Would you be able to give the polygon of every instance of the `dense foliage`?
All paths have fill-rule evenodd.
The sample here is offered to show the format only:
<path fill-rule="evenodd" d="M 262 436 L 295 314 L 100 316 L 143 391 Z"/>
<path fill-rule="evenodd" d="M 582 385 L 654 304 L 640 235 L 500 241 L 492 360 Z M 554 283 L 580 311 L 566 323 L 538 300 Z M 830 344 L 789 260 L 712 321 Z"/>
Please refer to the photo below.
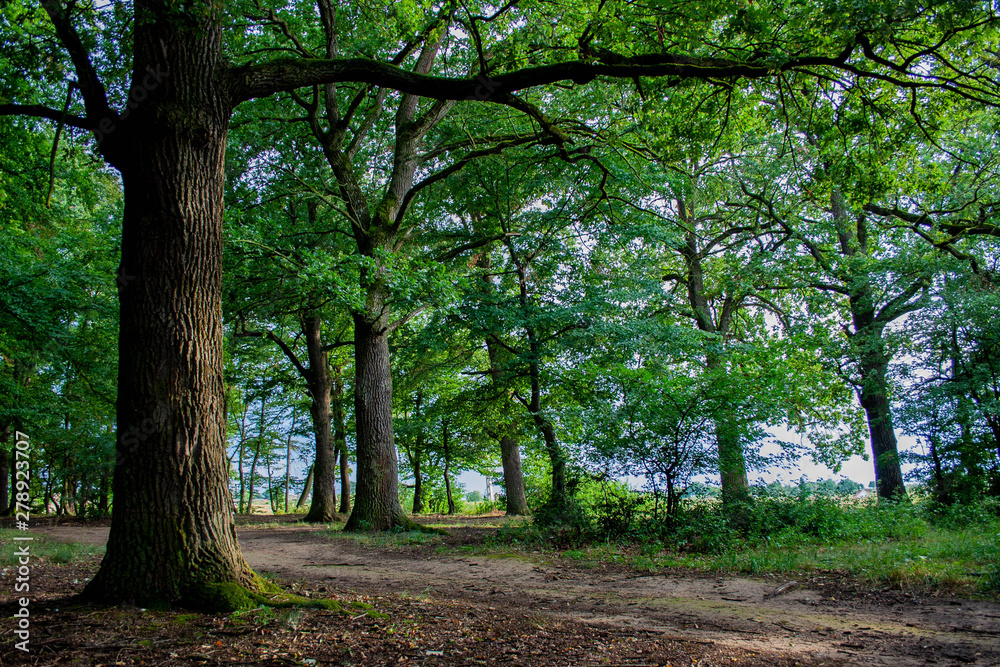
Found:
<path fill-rule="evenodd" d="M 614 536 L 650 531 L 709 552 L 734 538 L 781 540 L 786 523 L 812 534 L 859 540 L 868 534 L 851 509 L 763 494 L 749 480 L 806 455 L 835 469 L 855 453 L 873 459 L 878 497 L 897 502 L 918 488 L 935 508 L 987 506 L 1000 495 L 1000 244 L 996 13 L 990 4 L 970 2 L 688 2 L 480 3 L 422 2 L 333 4 L 227 2 L 227 15 L 168 7 L 146 16 L 126 4 L 5 3 L 0 24 L 0 222 L 0 422 L 7 507 L 13 431 L 28 431 L 36 444 L 31 498 L 37 510 L 88 515 L 112 511 L 112 478 L 124 452 L 168 447 L 201 408 L 224 412 L 234 511 L 294 511 L 312 493 L 310 520 L 327 522 L 350 512 L 350 528 L 408 526 L 403 511 L 460 511 L 463 492 L 455 477 L 471 469 L 498 481 L 500 508 L 577 531 Z M 142 210 L 157 179 L 132 175 L 141 147 L 164 117 L 195 154 L 218 139 L 219 174 L 193 170 L 225 182 L 218 303 L 204 309 L 224 320 L 224 349 L 204 354 L 224 376 L 205 382 L 218 400 L 179 406 L 183 376 L 153 368 L 135 331 L 164 330 L 182 358 L 190 341 L 170 327 L 188 317 L 143 282 L 150 258 L 163 258 L 199 234 Z M 217 134 L 158 98 L 176 91 L 129 68 L 153 28 L 183 32 L 202 21 L 216 30 L 229 106 Z M 692 499 L 705 480 L 720 488 L 721 503 Z M 921 451 L 898 452 L 899 433 L 918 437 Z M 169 289 L 195 269 L 179 265 L 177 280 L 153 270 Z M 179 220 L 189 214 L 184 197 L 164 207 Z M 114 292 L 143 300 L 124 303 L 121 336 Z M 907 511 L 886 508 L 878 520 L 909 521 Z M 120 129 L 100 114 L 118 104 Z M 121 215 L 138 226 L 123 237 Z M 130 360 L 118 377 L 118 351 Z M 594 501 L 594 484 L 612 489 Z"/>

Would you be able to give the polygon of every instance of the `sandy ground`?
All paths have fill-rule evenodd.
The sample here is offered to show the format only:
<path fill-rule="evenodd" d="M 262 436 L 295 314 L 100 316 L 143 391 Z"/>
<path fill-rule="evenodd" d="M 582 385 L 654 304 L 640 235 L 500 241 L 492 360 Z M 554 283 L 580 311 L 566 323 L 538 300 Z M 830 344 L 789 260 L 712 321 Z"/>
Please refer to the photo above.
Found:
<path fill-rule="evenodd" d="M 682 571 L 643 576 L 615 567 L 581 568 L 570 561 L 467 555 L 433 544 L 410 546 L 375 546 L 333 535 L 323 529 L 292 524 L 277 527 L 240 529 L 240 543 L 252 568 L 275 575 L 321 595 L 329 593 L 411 596 L 437 601 L 456 600 L 500 613 L 548 621 L 573 620 L 597 628 L 627 629 L 633 633 L 785 656 L 806 664 L 909 665 L 1000 665 L 1000 602 L 915 597 L 901 592 L 862 596 L 845 591 L 834 581 L 807 580 L 786 587 L 787 581 L 698 575 Z M 33 529 L 58 539 L 99 544 L 107 540 L 107 527 L 53 526 Z M 482 528 L 455 528 L 444 540 L 450 547 L 479 541 L 485 532 Z"/>

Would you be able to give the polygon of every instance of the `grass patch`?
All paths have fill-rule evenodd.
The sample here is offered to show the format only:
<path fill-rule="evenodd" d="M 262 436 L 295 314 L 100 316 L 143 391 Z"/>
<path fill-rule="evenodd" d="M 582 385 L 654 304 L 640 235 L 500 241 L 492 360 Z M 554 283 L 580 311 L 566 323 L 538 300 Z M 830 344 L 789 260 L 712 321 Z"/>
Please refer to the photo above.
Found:
<path fill-rule="evenodd" d="M 841 497 L 761 497 L 743 506 L 728 509 L 707 501 L 691 503 L 672 522 L 636 521 L 614 536 L 602 533 L 600 517 L 584 517 L 582 525 L 516 526 L 501 528 L 476 552 L 483 555 L 516 552 L 538 559 L 558 555 L 585 569 L 605 563 L 620 565 L 643 573 L 678 568 L 754 575 L 832 573 L 846 576 L 865 586 L 975 597 L 1000 598 L 1000 512 L 988 501 L 980 507 L 942 510 L 920 501 L 910 504 L 859 502 Z"/>
<path fill-rule="evenodd" d="M 430 533 L 416 530 L 404 531 L 358 532 L 346 532 L 337 528 L 326 532 L 329 537 L 350 540 L 363 545 L 375 548 L 397 548 L 416 545 L 438 544 L 442 543 L 442 535 L 438 533 Z"/>
<path fill-rule="evenodd" d="M 88 557 L 104 554 L 105 546 L 55 540 L 39 534 L 11 529 L 0 529 L 0 543 L 11 545 L 29 545 L 32 562 L 45 561 L 58 564 L 68 563 Z M 0 567 L 10 567 L 18 564 L 18 558 L 13 547 L 0 551 Z M 14 537 L 27 537 L 32 537 L 32 541 L 14 541 Z"/>

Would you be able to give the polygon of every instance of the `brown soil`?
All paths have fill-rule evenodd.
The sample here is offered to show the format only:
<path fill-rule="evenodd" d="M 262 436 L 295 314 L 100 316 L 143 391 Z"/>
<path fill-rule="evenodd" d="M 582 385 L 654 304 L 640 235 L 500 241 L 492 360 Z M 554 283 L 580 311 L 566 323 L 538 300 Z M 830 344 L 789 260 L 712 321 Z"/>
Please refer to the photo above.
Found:
<path fill-rule="evenodd" d="M 519 665 L 885 665 L 1000 665 L 1000 603 L 916 596 L 901 592 L 858 590 L 852 583 L 819 575 L 785 587 L 786 581 L 700 575 L 677 571 L 647 575 L 608 565 L 586 569 L 564 558 L 467 556 L 455 547 L 478 543 L 491 530 L 468 520 L 440 540 L 421 545 L 369 544 L 296 523 L 240 529 L 240 543 L 251 566 L 301 595 L 372 604 L 382 618 L 358 608 L 347 613 L 308 610 L 258 611 L 225 617 L 127 609 L 69 609 L 68 595 L 78 592 L 97 566 L 97 558 L 66 565 L 36 564 L 33 575 L 31 654 L 12 651 L 11 632 L 5 627 L 0 664 L 49 664 L 466 665 L 505 663 Z M 108 532 L 105 526 L 58 525 L 33 528 L 33 532 L 69 541 L 103 543 Z M 11 622 L 11 573 L 2 576 L 1 614 Z"/>

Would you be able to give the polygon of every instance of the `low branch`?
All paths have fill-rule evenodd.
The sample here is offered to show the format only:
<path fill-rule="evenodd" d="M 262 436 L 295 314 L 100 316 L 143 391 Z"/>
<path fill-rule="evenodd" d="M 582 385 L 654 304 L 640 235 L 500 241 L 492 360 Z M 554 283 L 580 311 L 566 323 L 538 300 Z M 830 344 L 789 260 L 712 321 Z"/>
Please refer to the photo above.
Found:
<path fill-rule="evenodd" d="M 62 120 L 64 124 L 78 129 L 91 130 L 96 129 L 96 124 L 85 118 L 71 114 L 64 114 L 60 111 L 41 105 L 2 104 L 0 108 L 0 116 L 9 116 L 16 115 L 47 119 L 58 122 Z"/>

